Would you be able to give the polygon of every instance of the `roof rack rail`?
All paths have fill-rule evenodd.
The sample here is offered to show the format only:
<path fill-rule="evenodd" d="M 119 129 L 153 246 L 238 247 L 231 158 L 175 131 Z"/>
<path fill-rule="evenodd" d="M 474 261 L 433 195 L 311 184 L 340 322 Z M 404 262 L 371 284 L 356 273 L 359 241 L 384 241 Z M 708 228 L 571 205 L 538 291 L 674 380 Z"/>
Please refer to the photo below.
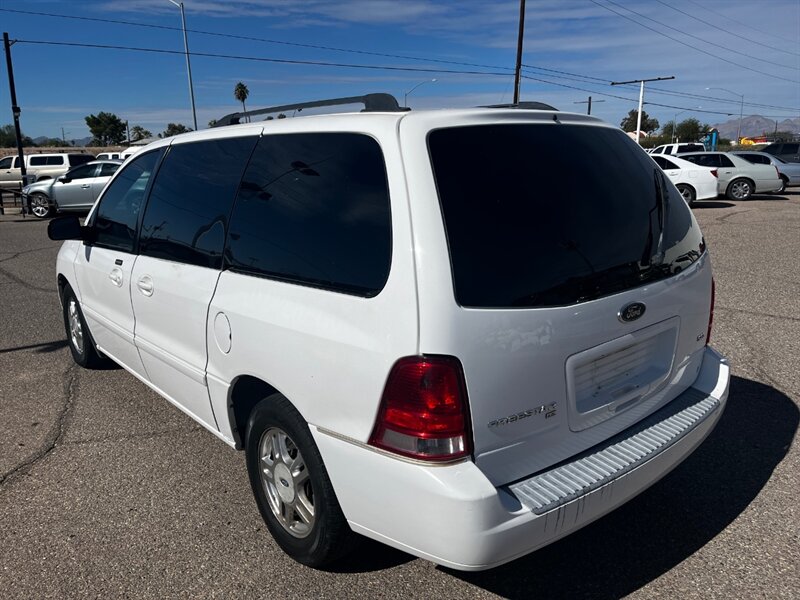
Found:
<path fill-rule="evenodd" d="M 512 108 L 534 110 L 545 110 L 558 111 L 559 109 L 545 103 L 532 101 L 527 101 L 525 102 L 520 102 L 516 104 L 511 103 L 505 104 L 490 105 L 480 106 L 480 108 Z"/>
<path fill-rule="evenodd" d="M 346 97 L 269 107 L 255 110 L 232 113 L 218 119 L 213 127 L 218 127 L 235 124 L 239 124 L 242 118 L 273 113 L 312 108 L 360 103 L 365 105 L 362 112 L 401 112 L 409 110 L 408 108 L 400 107 L 396 99 L 388 93 L 374 93 L 361 96 Z"/>

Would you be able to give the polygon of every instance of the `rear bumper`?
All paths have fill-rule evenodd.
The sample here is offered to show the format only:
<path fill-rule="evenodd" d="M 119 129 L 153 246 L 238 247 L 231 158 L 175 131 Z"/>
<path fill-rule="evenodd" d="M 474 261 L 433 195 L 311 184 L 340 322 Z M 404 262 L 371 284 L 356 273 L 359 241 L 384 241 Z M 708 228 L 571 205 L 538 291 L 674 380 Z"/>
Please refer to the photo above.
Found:
<path fill-rule="evenodd" d="M 495 488 L 472 462 L 435 466 L 404 461 L 311 427 L 344 513 L 354 531 L 420 557 L 458 570 L 482 570 L 505 563 L 553 542 L 599 518 L 649 487 L 683 461 L 712 431 L 724 410 L 729 388 L 729 368 L 723 357 L 707 347 L 695 385 L 659 412 L 630 429 L 573 459 L 512 485 Z"/>

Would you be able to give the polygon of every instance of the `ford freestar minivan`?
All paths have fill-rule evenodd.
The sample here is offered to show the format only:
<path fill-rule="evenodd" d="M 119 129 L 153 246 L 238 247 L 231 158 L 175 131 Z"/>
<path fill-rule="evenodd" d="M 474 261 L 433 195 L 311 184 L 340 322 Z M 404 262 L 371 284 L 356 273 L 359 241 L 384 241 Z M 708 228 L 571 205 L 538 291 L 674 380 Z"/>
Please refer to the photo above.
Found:
<path fill-rule="evenodd" d="M 686 458 L 712 430 L 724 410 L 730 369 L 709 345 L 714 293 L 710 256 L 691 210 L 655 163 L 620 130 L 591 117 L 548 110 L 483 108 L 415 112 L 391 110 L 312 116 L 230 126 L 158 140 L 120 167 L 81 228 L 74 216 L 50 222 L 50 236 L 67 240 L 57 258 L 57 279 L 72 356 L 83 367 L 114 360 L 233 448 L 243 449 L 256 502 L 277 544 L 301 563 L 322 567 L 353 549 L 357 533 L 454 569 L 481 570 L 515 559 L 577 530 L 642 492 Z M 564 186 L 578 172 L 580 185 Z"/>

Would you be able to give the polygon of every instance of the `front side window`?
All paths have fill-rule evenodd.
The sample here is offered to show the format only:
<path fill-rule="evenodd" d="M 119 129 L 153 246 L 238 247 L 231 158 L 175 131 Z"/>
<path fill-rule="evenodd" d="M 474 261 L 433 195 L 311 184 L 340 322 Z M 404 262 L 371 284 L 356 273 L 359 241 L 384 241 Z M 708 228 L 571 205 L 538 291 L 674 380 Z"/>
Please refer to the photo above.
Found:
<path fill-rule="evenodd" d="M 105 191 L 95 212 L 92 225 L 97 245 L 128 252 L 133 252 L 139 215 L 150 178 L 161 154 L 160 149 L 141 156 L 129 163 Z"/>
<path fill-rule="evenodd" d="M 0 169 L 10 169 L 14 157 L 7 157 L 0 160 Z"/>
<path fill-rule="evenodd" d="M 66 175 L 69 178 L 74 180 L 77 179 L 82 179 L 94 177 L 98 165 L 85 165 L 83 166 L 71 169 Z"/>
<path fill-rule="evenodd" d="M 428 144 L 449 247 L 456 301 L 462 306 L 485 308 L 524 308 L 567 305 L 592 300 L 669 277 L 676 257 L 687 255 L 696 260 L 704 250 L 701 236 L 687 205 L 662 172 L 622 130 L 566 124 L 502 124 L 439 129 L 429 133 Z M 581 186 L 563 186 L 555 193 L 545 181 L 569 181 L 580 172 Z"/>
<path fill-rule="evenodd" d="M 256 137 L 241 137 L 173 145 L 166 156 L 155 180 L 142 223 L 139 251 L 143 255 L 217 269 L 221 267 L 228 217 L 248 159 L 257 141 Z"/>
<path fill-rule="evenodd" d="M 350 133 L 315 133 L 264 136 L 259 142 L 243 180 L 231 220 L 229 239 L 226 249 L 226 264 L 234 270 L 355 295 L 374 296 L 382 289 L 388 277 L 391 259 L 391 223 L 389 193 L 383 154 L 377 141 L 365 135 Z"/>

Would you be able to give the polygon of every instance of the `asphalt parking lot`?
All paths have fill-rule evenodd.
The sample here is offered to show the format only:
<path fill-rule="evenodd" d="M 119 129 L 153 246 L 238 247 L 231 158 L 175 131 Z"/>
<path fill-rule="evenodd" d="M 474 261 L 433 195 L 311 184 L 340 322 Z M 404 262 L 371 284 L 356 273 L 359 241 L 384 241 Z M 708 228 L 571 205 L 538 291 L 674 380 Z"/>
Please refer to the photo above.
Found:
<path fill-rule="evenodd" d="M 451 571 L 371 542 L 360 553 L 331 573 L 307 569 L 286 558 L 271 539 L 252 499 L 242 454 L 232 451 L 123 370 L 87 371 L 73 365 L 66 343 L 55 286 L 54 265 L 59 244 L 47 239 L 45 222 L 13 215 L 0 216 L 0 595 L 6 598 L 149 597 L 402 597 L 620 598 L 798 598 L 800 591 L 800 448 L 797 442 L 800 409 L 800 190 L 778 196 L 759 196 L 747 202 L 699 202 L 694 210 L 712 253 L 718 290 L 712 344 L 730 359 L 734 374 L 728 407 L 717 428 L 695 454 L 662 481 L 619 510 L 554 545 L 490 572 L 468 574 Z"/>

